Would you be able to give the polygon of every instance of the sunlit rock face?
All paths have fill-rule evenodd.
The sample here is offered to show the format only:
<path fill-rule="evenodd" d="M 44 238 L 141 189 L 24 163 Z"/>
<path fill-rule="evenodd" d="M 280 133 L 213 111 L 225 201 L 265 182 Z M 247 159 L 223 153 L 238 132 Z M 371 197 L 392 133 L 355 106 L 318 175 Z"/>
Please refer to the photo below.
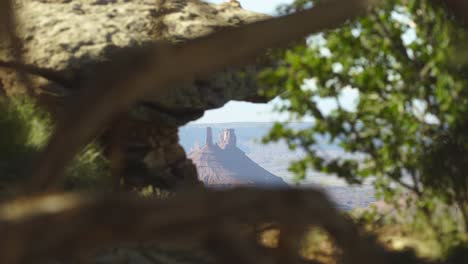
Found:
<path fill-rule="evenodd" d="M 280 177 L 274 175 L 263 168 L 253 161 L 241 150 L 236 145 L 236 135 L 234 129 L 226 129 L 220 132 L 218 142 L 213 145 L 212 138 L 212 130 L 208 126 L 205 145 L 200 148 L 195 148 L 188 154 L 188 158 L 192 160 L 197 169 L 199 179 L 206 185 L 214 187 L 248 186 L 269 187 L 289 187 Z"/>
<path fill-rule="evenodd" d="M 36 92 L 45 96 L 53 94 L 51 101 L 64 97 L 73 96 L 83 82 L 89 78 L 93 78 L 97 68 L 101 68 L 107 61 L 125 60 L 124 65 L 131 65 L 148 59 L 147 51 L 152 49 L 157 42 L 174 43 L 182 43 L 220 30 L 239 26 L 268 18 L 268 16 L 243 9 L 237 4 L 226 1 L 220 4 L 213 4 L 195 0 L 68 0 L 15 0 L 14 11 L 17 18 L 17 32 L 24 63 L 30 66 L 40 68 L 41 72 L 29 72 Z M 211 76 L 188 78 L 185 82 L 174 89 L 159 89 L 154 86 L 155 93 L 148 93 L 136 111 L 138 119 L 142 119 L 176 127 L 183 125 L 202 116 L 205 110 L 220 107 L 230 100 L 249 100 L 256 97 L 258 89 L 256 77 L 258 66 L 251 65 L 240 68 L 227 68 Z M 0 84 L 8 94 L 20 93 L 25 90 L 24 84 L 15 70 L 0 67 Z M 13 53 L 8 41 L 0 42 L 0 61 L 14 61 Z M 113 68 L 115 79 L 123 74 Z"/>
<path fill-rule="evenodd" d="M 234 129 L 226 129 L 219 134 L 218 146 L 222 149 L 226 149 L 237 148 L 236 143 L 237 145 L 237 141 Z"/>
<path fill-rule="evenodd" d="M 224 28 L 233 27 L 268 18 L 268 16 L 243 9 L 238 5 L 227 2 L 220 4 L 212 4 L 201 1 L 167 0 L 14 0 L 18 26 L 17 31 L 21 46 L 24 63 L 56 72 L 51 75 L 32 74 L 37 90 L 64 96 L 73 93 L 82 80 L 93 76 L 96 66 L 105 62 L 130 53 L 136 62 L 146 59 L 146 52 L 141 56 L 139 50 L 153 47 L 155 42 L 180 43 L 215 32 Z M 256 67 L 248 66 L 243 68 L 241 73 L 236 70 L 226 69 L 218 74 L 201 79 L 189 79 L 177 89 L 168 89 L 164 92 L 149 93 L 144 100 L 154 107 L 145 108 L 145 119 L 162 119 L 170 123 L 184 124 L 202 116 L 204 110 L 220 107 L 230 100 L 243 100 L 257 95 L 257 86 L 255 77 Z M 0 80 L 7 91 L 11 93 L 20 91 L 23 85 L 16 74 L 8 69 L 0 68 Z M 11 61 L 15 59 L 8 44 L 0 41 L 0 60 Z"/>

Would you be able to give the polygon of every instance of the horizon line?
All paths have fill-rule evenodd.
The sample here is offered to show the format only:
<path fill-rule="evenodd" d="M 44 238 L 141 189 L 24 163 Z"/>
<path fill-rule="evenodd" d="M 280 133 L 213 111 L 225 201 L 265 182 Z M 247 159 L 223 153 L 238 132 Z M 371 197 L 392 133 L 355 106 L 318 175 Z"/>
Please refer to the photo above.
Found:
<path fill-rule="evenodd" d="M 313 121 L 234 121 L 230 122 L 211 122 L 195 123 L 191 122 L 184 125 L 184 126 L 191 125 L 195 125 L 220 124 L 224 124 L 243 123 L 265 123 L 263 124 L 270 123 L 313 123 Z"/>

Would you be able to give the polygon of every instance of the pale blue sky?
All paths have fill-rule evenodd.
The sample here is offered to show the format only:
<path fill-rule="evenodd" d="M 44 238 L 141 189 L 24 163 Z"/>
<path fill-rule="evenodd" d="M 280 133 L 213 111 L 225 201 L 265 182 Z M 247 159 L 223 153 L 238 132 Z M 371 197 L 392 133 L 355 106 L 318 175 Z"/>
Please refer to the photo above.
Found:
<path fill-rule="evenodd" d="M 244 102 L 231 101 L 222 107 L 218 109 L 206 111 L 203 117 L 195 121 L 197 123 L 212 123 L 235 122 L 259 122 L 286 121 L 287 115 L 278 113 L 273 110 L 275 104 L 281 103 L 279 100 L 274 100 L 267 104 L 256 104 Z M 294 0 L 239 0 L 243 8 L 262 13 L 275 14 L 276 7 L 281 4 L 291 3 Z M 355 89 L 348 89 L 340 98 L 340 103 L 351 108 L 356 100 L 356 91 L 352 91 Z M 336 102 L 333 98 L 329 100 L 320 100 L 318 103 L 321 110 L 325 112 L 328 112 L 336 106 Z M 206 0 L 209 2 L 217 3 L 226 2 L 226 0 Z M 310 120 L 309 118 L 304 121 Z"/>
<path fill-rule="evenodd" d="M 291 0 L 239 0 L 237 1 L 241 3 L 241 6 L 245 9 L 254 11 L 262 13 L 273 14 L 274 14 L 277 6 L 281 4 L 285 4 L 294 2 Z M 203 0 L 207 2 L 218 3 L 227 2 L 230 0 Z"/>

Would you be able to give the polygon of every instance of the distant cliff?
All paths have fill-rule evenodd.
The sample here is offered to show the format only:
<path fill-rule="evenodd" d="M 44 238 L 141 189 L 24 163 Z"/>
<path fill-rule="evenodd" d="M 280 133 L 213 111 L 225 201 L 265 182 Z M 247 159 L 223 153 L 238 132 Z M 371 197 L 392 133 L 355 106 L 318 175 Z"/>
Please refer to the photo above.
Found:
<path fill-rule="evenodd" d="M 188 153 L 188 158 L 191 159 L 196 166 L 199 179 L 209 186 L 243 186 L 248 185 L 270 187 L 287 187 L 288 185 L 279 177 L 269 172 L 250 159 L 244 152 L 237 147 L 237 138 L 234 129 L 223 129 L 219 135 L 217 143 L 213 143 L 213 134 L 210 126 L 206 130 L 206 137 L 205 144 L 201 147 L 195 147 L 192 151 Z"/>

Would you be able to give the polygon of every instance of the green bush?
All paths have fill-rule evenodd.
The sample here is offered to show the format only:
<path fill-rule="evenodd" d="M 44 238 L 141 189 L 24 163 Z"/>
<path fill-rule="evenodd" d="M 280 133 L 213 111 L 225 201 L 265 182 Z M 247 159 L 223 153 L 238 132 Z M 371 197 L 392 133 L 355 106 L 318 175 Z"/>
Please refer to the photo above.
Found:
<path fill-rule="evenodd" d="M 50 124 L 48 116 L 38 109 L 30 101 L 25 98 L 17 98 L 13 99 L 5 98 L 0 98 L 0 105 L 0 166 L 1 174 L 0 178 L 2 182 L 10 182 L 18 180 L 26 175 L 28 167 L 39 149 L 46 141 L 50 132 Z"/>
<path fill-rule="evenodd" d="M 347 23 L 342 27 L 311 37 L 306 45 L 298 45 L 290 49 L 278 58 L 277 64 L 261 73 L 259 78 L 265 89 L 262 95 L 272 98 L 278 95 L 282 101 L 277 110 L 288 114 L 291 121 L 313 119 L 312 126 L 298 131 L 291 129 L 284 123 L 277 123 L 265 138 L 265 142 L 284 140 L 291 149 L 299 148 L 309 155 L 291 164 L 290 169 L 299 179 L 305 178 L 310 171 L 314 170 L 336 175 L 351 184 L 373 182 L 377 198 L 389 204 L 395 204 L 402 219 L 384 220 L 399 223 L 420 236 L 432 237 L 438 243 L 442 254 L 459 241 L 468 230 L 468 137 L 468 85 L 466 44 L 468 40 L 468 32 L 450 19 L 445 10 L 427 0 L 387 0 L 360 18 Z M 318 1 L 298 0 L 292 5 L 283 9 L 284 13 L 299 9 Z M 340 155 L 328 155 L 321 150 L 324 143 L 341 147 Z M 408 206 L 400 206 L 402 194 L 412 198 Z"/>
<path fill-rule="evenodd" d="M 49 115 L 41 109 L 29 98 L 23 97 L 17 98 L 0 98 L 0 184 L 3 185 L 3 191 L 8 191 L 8 186 L 20 183 L 28 179 L 31 174 L 32 163 L 41 149 L 46 143 L 53 129 L 53 124 Z M 77 155 L 71 164 L 67 167 L 65 176 L 61 182 L 66 190 L 78 189 L 109 188 L 110 184 L 110 178 L 108 166 L 108 162 L 97 144 L 90 144 Z"/>

